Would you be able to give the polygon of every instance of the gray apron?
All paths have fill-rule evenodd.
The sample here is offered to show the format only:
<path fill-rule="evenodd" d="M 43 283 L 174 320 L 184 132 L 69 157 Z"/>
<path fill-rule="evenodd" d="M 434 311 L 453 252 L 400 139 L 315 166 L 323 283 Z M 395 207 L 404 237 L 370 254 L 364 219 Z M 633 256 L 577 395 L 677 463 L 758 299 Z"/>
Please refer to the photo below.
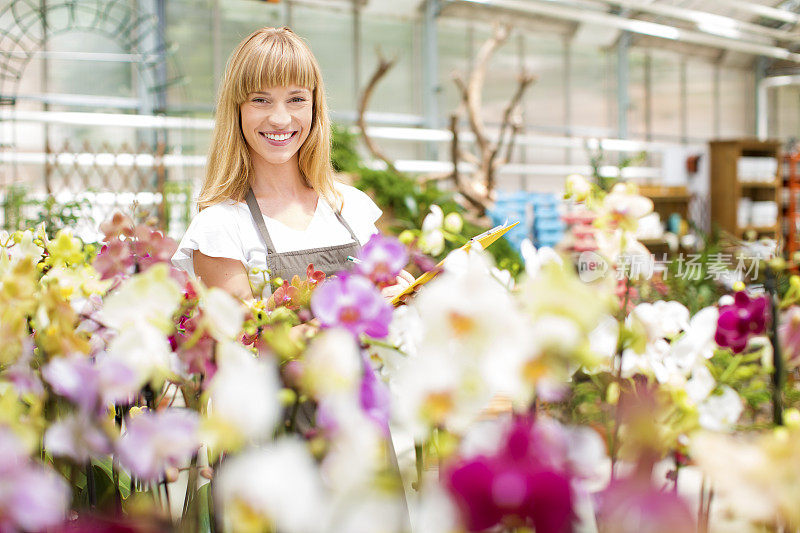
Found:
<path fill-rule="evenodd" d="M 358 257 L 361 247 L 351 227 L 340 213 L 334 209 L 335 216 L 351 235 L 353 242 L 345 244 L 278 253 L 275 248 L 266 226 L 263 216 L 258 205 L 252 189 L 249 189 L 246 198 L 247 204 L 257 229 L 266 247 L 266 261 L 269 277 L 273 279 L 279 277 L 290 282 L 294 275 L 298 275 L 301 279 L 305 279 L 308 265 L 313 264 L 315 269 L 322 271 L 328 276 L 349 268 L 353 263 L 347 260 L 347 256 Z M 272 287 L 268 283 L 268 290 L 272 293 Z M 318 201 L 326 201 L 321 196 Z"/>
<path fill-rule="evenodd" d="M 348 255 L 356 258 L 362 248 L 350 226 L 341 214 L 335 210 L 336 217 L 351 235 L 353 242 L 345 244 L 287 252 L 277 253 L 252 189 L 249 189 L 245 199 L 257 229 L 266 247 L 266 264 L 271 279 L 278 277 L 290 281 L 294 275 L 298 275 L 301 279 L 305 279 L 307 266 L 312 263 L 315 269 L 323 271 L 328 276 L 351 267 L 353 263 L 347 260 Z M 295 429 L 302 435 L 314 429 L 316 407 L 313 401 L 306 401 L 296 406 L 297 411 L 290 416 Z M 401 479 L 397 458 L 391 436 L 387 443 L 387 453 L 390 465 L 397 475 Z M 403 491 L 403 511 L 398 519 L 401 525 L 400 530 L 410 532 L 411 528 L 407 502 Z M 318 201 L 326 201 L 321 196 Z M 271 294 L 271 284 L 267 286 Z"/>

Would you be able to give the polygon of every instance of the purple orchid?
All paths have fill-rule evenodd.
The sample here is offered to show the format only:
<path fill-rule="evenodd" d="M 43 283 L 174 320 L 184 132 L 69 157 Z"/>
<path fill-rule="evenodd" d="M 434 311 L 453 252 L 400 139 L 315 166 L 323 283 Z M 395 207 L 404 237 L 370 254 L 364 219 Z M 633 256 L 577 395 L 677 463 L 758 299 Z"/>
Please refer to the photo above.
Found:
<path fill-rule="evenodd" d="M 389 285 L 394 283 L 396 278 L 408 262 L 409 256 L 406 248 L 398 239 L 375 233 L 363 247 L 359 256 L 360 262 L 355 265 L 356 272 L 368 278 L 377 285 Z"/>
<path fill-rule="evenodd" d="M 371 337 L 380 338 L 387 336 L 392 314 L 392 308 L 368 278 L 357 275 L 351 275 L 345 272 L 334 278 L 326 280 L 314 293 L 311 300 L 311 309 L 323 327 L 342 327 L 357 336 L 363 333 Z"/>
<path fill-rule="evenodd" d="M 33 359 L 33 343 L 27 340 L 23 344 L 23 348 L 21 356 L 12 365 L 8 366 L 3 375 L 4 379 L 10 383 L 13 384 L 20 396 L 31 394 L 37 397 L 42 397 L 45 392 L 42 382 L 38 375 L 31 366 Z"/>
<path fill-rule="evenodd" d="M 44 441 L 44 448 L 54 456 L 69 457 L 78 464 L 83 464 L 91 458 L 101 458 L 111 453 L 111 443 L 107 434 L 83 413 L 70 415 L 62 418 L 50 425 L 45 434 Z"/>
<path fill-rule="evenodd" d="M 444 471 L 444 482 L 459 508 L 464 525 L 471 531 L 481 531 L 500 525 L 507 527 L 533 526 L 537 532 L 556 533 L 570 531 L 573 514 L 573 495 L 571 487 L 571 474 L 550 464 L 546 459 L 560 454 L 546 452 L 550 444 L 542 440 L 543 435 L 536 431 L 531 420 L 527 418 L 516 418 L 498 450 L 490 455 L 479 455 L 466 459 L 460 459 Z"/>
<path fill-rule="evenodd" d="M 187 462 L 200 445 L 198 433 L 199 427 L 198 414 L 185 409 L 172 408 L 165 411 L 155 413 L 148 411 L 127 420 L 127 431 L 121 438 L 117 445 L 120 463 L 134 475 L 144 481 L 154 482 L 162 478 L 167 467 L 178 467 Z"/>
<path fill-rule="evenodd" d="M 778 328 L 779 339 L 787 365 L 791 369 L 798 367 L 800 364 L 800 307 L 793 306 L 788 309 L 783 317 L 783 322 Z"/>
<path fill-rule="evenodd" d="M 7 429 L 0 427 L 0 449 L 4 451 L 0 456 L 0 531 L 42 531 L 56 526 L 65 520 L 71 496 L 69 487 L 65 480 L 53 471 L 30 460 L 25 452 L 25 447 L 21 441 Z"/>
<path fill-rule="evenodd" d="M 70 357 L 61 357 L 53 358 L 42 370 L 42 377 L 49 383 L 56 394 L 66 398 L 85 411 L 94 411 L 98 403 L 98 387 L 97 372 L 91 360 L 85 357 L 75 355 Z"/>
<path fill-rule="evenodd" d="M 767 296 L 758 296 L 751 299 L 744 291 L 740 291 L 735 294 L 733 304 L 720 306 L 715 341 L 720 347 L 730 347 L 736 354 L 744 350 L 750 337 L 764 332 L 770 316 L 769 301 Z"/>
<path fill-rule="evenodd" d="M 68 357 L 53 358 L 42 370 L 42 376 L 51 386 L 55 393 L 66 398 L 86 413 L 100 413 L 107 403 L 126 400 L 135 392 L 138 382 L 135 372 L 123 362 L 107 357 L 101 357 L 95 362 L 79 354 Z"/>
<path fill-rule="evenodd" d="M 384 432 L 387 437 L 389 436 L 389 425 L 391 394 L 386 384 L 382 382 L 375 372 L 368 360 L 364 357 L 363 361 L 364 375 L 360 387 L 360 404 L 369 419 L 376 423 Z"/>

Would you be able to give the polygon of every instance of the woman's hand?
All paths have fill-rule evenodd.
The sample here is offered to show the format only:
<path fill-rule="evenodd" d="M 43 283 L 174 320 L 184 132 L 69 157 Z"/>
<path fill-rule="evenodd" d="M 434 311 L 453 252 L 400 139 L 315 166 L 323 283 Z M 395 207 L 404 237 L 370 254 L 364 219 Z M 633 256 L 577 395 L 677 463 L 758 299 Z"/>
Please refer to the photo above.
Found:
<path fill-rule="evenodd" d="M 321 325 L 318 319 L 315 318 L 309 321 L 292 327 L 290 331 L 290 338 L 296 342 L 299 341 L 306 341 L 320 331 Z"/>
<path fill-rule="evenodd" d="M 386 299 L 390 301 L 398 295 L 408 288 L 408 287 L 415 279 L 410 273 L 402 269 L 400 273 L 396 278 L 396 283 L 392 285 L 383 288 L 381 291 L 382 296 Z M 413 293 L 404 296 L 401 300 L 404 303 Z"/>

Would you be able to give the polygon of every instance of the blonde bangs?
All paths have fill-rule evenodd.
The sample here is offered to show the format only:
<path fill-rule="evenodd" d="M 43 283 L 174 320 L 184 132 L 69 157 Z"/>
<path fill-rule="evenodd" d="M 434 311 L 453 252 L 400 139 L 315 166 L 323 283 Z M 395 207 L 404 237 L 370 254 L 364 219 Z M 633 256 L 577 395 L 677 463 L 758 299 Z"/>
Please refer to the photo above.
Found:
<path fill-rule="evenodd" d="M 250 43 L 251 53 L 245 54 L 241 67 L 241 75 L 237 77 L 235 92 L 237 103 L 243 103 L 249 94 L 255 92 L 272 87 L 295 85 L 308 89 L 313 93 L 318 84 L 318 72 L 313 58 L 308 52 L 306 47 L 290 42 L 286 35 L 280 34 L 265 34 L 258 37 Z"/>

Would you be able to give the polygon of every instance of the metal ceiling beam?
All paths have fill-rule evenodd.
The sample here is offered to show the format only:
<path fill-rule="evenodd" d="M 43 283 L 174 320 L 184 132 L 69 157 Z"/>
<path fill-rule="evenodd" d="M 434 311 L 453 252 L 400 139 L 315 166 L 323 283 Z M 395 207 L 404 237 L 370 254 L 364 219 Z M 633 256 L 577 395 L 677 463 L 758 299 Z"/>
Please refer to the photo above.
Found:
<path fill-rule="evenodd" d="M 554 4 L 550 2 L 541 2 L 537 0 L 458 0 L 459 3 L 489 6 L 502 10 L 509 10 L 521 15 L 536 16 L 546 16 L 586 23 L 609 26 L 633 33 L 652 36 L 664 39 L 730 50 L 800 63 L 800 55 L 783 48 L 737 39 L 733 39 L 682 29 L 667 25 L 622 17 L 602 12 L 594 12 L 586 10 L 578 10 Z"/>
<path fill-rule="evenodd" d="M 796 24 L 800 23 L 800 16 L 796 13 L 782 9 L 772 7 L 758 4 L 742 0 L 714 0 L 716 4 L 729 7 L 736 10 L 754 15 L 792 24 Z"/>
<path fill-rule="evenodd" d="M 694 23 L 702 33 L 708 33 L 733 38 L 740 38 L 742 33 L 747 33 L 772 39 L 796 42 L 800 41 L 800 34 L 768 27 L 730 17 L 661 3 L 645 3 L 640 0 L 594 0 L 605 4 L 631 8 L 636 11 L 649 13 Z"/>

